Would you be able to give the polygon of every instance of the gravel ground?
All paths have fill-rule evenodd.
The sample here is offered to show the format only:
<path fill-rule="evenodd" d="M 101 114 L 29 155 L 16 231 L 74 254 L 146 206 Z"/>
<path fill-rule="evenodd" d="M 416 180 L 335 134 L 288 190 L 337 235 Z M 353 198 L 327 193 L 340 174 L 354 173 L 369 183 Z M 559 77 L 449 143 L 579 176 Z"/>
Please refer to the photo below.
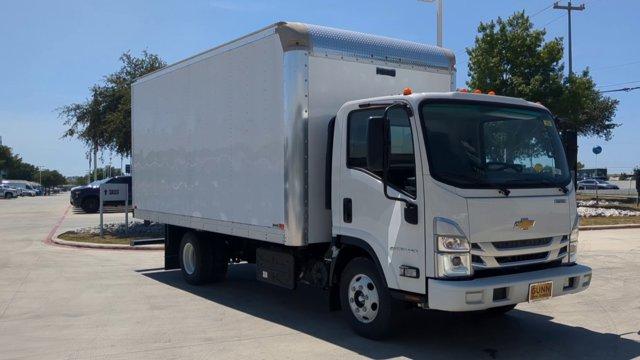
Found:
<path fill-rule="evenodd" d="M 147 226 L 141 221 L 133 221 L 129 223 L 129 228 L 127 232 L 124 223 L 111 223 L 103 225 L 105 234 L 122 237 L 126 236 L 131 237 L 160 237 L 164 236 L 164 228 L 163 224 L 153 223 Z M 82 228 L 75 230 L 76 233 L 81 234 L 87 234 L 98 235 L 101 227 L 97 226 Z"/>
<path fill-rule="evenodd" d="M 640 212 L 638 211 L 625 210 L 608 208 L 581 207 L 576 208 L 580 217 L 619 217 L 636 216 L 640 216 Z"/>

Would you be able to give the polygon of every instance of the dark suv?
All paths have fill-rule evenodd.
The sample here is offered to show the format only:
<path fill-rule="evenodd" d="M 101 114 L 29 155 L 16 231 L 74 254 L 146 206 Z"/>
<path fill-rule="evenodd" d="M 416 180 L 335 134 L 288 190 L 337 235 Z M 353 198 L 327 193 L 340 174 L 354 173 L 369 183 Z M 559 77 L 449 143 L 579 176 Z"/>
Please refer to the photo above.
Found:
<path fill-rule="evenodd" d="M 95 181 L 89 184 L 72 188 L 70 194 L 70 203 L 75 207 L 80 207 L 87 213 L 94 213 L 99 211 L 99 188 L 101 184 L 106 183 L 114 184 L 118 183 L 123 184 L 128 184 L 129 203 L 131 204 L 132 194 L 132 183 L 131 176 L 119 176 Z M 113 206 L 125 205 L 124 201 L 114 202 L 105 202 L 104 205 Z"/>

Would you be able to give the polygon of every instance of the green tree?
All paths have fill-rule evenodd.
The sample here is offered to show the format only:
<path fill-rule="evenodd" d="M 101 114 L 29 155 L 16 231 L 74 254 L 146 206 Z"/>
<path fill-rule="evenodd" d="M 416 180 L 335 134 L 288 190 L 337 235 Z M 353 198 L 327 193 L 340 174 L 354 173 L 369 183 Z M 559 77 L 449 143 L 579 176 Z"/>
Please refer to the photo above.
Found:
<path fill-rule="evenodd" d="M 105 76 L 103 83 L 94 85 L 90 88 L 90 98 L 83 102 L 71 104 L 58 109 L 59 116 L 64 119 L 64 124 L 68 127 L 62 137 L 76 137 L 85 143 L 91 151 L 96 149 L 109 150 L 123 156 L 128 156 L 131 152 L 131 85 L 137 78 L 166 66 L 164 61 L 157 55 L 143 51 L 141 57 L 136 57 L 127 52 L 120 57 L 122 64 L 121 68 L 113 74 Z"/>
<path fill-rule="evenodd" d="M 585 165 L 582 162 L 578 161 L 577 164 L 577 170 L 579 170 L 584 169 Z"/>
<path fill-rule="evenodd" d="M 28 180 L 34 180 L 34 175 L 38 170 L 36 167 L 28 163 L 24 162 L 20 156 L 16 154 L 13 154 L 12 148 L 5 146 L 0 146 L 0 174 L 9 179 Z"/>
<path fill-rule="evenodd" d="M 587 69 L 578 75 L 563 76 L 564 67 L 561 62 L 563 57 L 563 47 L 561 37 L 545 41 L 546 30 L 534 29 L 528 16 L 523 12 L 517 12 L 505 20 L 499 18 L 486 23 L 480 23 L 474 46 L 466 49 L 469 59 L 469 80 L 467 84 L 470 88 L 488 91 L 492 90 L 500 95 L 518 97 L 543 104 L 559 117 L 568 120 L 561 126 L 577 130 L 579 134 L 600 136 L 610 140 L 613 129 L 619 125 L 613 122 L 618 101 L 598 93 Z"/>
<path fill-rule="evenodd" d="M 42 169 L 42 180 L 41 185 L 46 188 L 49 188 L 61 185 L 66 184 L 66 178 L 56 170 Z"/>

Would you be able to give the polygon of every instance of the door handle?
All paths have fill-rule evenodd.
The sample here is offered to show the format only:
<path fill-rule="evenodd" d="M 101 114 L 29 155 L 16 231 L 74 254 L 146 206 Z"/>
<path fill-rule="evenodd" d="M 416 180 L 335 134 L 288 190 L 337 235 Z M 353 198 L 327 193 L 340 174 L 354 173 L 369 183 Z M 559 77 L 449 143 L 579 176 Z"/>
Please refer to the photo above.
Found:
<path fill-rule="evenodd" d="M 350 198 L 343 198 L 343 221 L 346 223 L 351 223 L 352 221 L 352 199 Z"/>

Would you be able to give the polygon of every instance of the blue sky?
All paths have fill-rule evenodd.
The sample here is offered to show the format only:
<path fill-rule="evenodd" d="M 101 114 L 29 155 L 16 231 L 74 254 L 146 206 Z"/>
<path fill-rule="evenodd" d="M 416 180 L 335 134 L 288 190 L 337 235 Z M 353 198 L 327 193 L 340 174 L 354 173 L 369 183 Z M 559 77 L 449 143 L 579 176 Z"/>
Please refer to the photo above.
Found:
<path fill-rule="evenodd" d="M 66 175 L 82 175 L 88 167 L 84 147 L 77 140 L 59 139 L 64 129 L 54 110 L 60 106 L 84 100 L 88 95 L 88 87 L 119 67 L 118 56 L 127 49 L 136 54 L 145 49 L 158 54 L 171 63 L 281 20 L 306 22 L 435 44 L 435 6 L 414 0 L 362 1 L 256 1 L 230 0 L 188 1 L 89 1 L 85 0 L 47 1 L 4 1 L 0 13 L 0 131 L 4 144 L 10 146 L 30 163 L 60 170 Z M 640 85 L 640 22 L 636 19 L 640 11 L 640 2 L 636 0 L 586 0 L 586 11 L 575 13 L 573 20 L 574 72 L 589 66 L 597 83 L 605 89 Z M 536 26 L 548 28 L 548 37 L 566 37 L 567 19 L 564 12 L 548 8 L 554 1 L 445 0 L 444 45 L 456 52 L 458 68 L 458 86 L 463 87 L 467 78 L 467 58 L 464 49 L 473 44 L 479 22 L 507 16 L 523 8 L 531 15 Z M 621 124 L 610 143 L 600 139 L 580 138 L 580 160 L 589 166 L 595 164 L 591 148 L 597 144 L 604 147 L 597 164 L 609 166 L 611 172 L 627 171 L 640 163 L 638 140 L 640 133 L 640 90 L 632 92 L 610 94 L 621 101 L 615 122 Z M 119 167 L 121 159 L 113 157 L 112 163 Z M 109 163 L 109 154 L 105 154 L 105 161 Z"/>

